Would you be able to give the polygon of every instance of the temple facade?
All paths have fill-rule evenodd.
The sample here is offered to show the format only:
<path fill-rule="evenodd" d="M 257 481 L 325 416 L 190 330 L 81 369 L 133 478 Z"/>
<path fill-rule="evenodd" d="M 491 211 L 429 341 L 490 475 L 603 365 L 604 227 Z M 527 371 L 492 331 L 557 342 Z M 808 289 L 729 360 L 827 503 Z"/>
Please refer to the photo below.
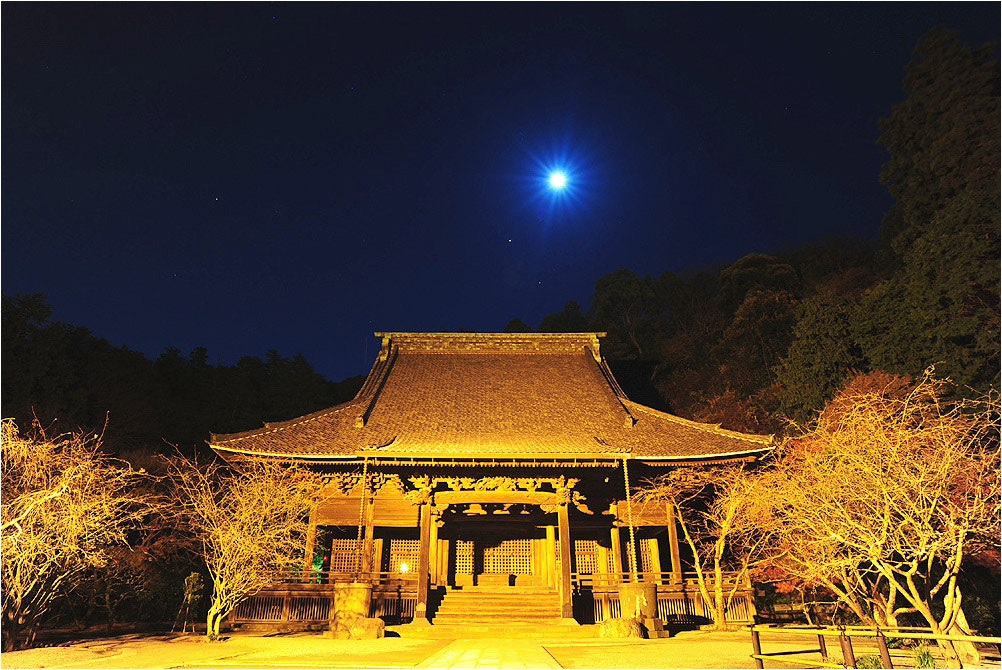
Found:
<path fill-rule="evenodd" d="M 758 458 L 771 449 L 771 437 L 738 433 L 680 418 L 630 401 L 617 383 L 599 348 L 603 333 L 538 334 L 376 333 L 383 340 L 379 355 L 355 399 L 336 407 L 242 433 L 211 436 L 210 446 L 226 460 L 277 459 L 302 463 L 323 473 L 326 482 L 312 511 L 303 572 L 281 576 L 274 586 L 248 599 L 230 616 L 233 623 L 266 623 L 323 627 L 331 613 L 332 584 L 363 581 L 372 585 L 372 616 L 424 625 L 555 622 L 592 624 L 619 615 L 619 585 L 627 581 L 657 584 L 657 613 L 665 621 L 709 620 L 713 609 L 702 602 L 670 507 L 633 504 L 629 489 L 672 468 Z M 728 613 L 728 620 L 747 620 L 753 615 L 750 584 L 743 584 Z"/>

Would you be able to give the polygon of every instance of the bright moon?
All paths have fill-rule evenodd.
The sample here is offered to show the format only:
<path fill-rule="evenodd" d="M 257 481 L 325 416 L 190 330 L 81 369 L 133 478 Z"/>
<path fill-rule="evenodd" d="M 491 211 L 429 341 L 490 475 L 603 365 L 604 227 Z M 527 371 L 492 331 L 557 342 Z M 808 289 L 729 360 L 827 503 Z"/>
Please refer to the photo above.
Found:
<path fill-rule="evenodd" d="M 550 175 L 549 180 L 551 187 L 555 189 L 562 189 L 566 184 L 566 178 L 564 174 L 559 172 L 555 172 Z"/>

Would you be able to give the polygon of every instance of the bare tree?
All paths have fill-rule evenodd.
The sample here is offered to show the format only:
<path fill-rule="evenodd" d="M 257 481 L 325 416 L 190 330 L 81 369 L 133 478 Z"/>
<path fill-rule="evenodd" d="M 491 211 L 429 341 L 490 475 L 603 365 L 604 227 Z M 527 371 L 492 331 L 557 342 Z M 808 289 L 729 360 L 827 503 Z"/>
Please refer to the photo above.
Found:
<path fill-rule="evenodd" d="M 987 545 L 998 546 L 1000 502 L 997 399 L 943 403 L 943 384 L 928 375 L 903 397 L 873 391 L 838 394 L 812 428 L 786 445 L 772 489 L 790 569 L 807 580 L 824 584 L 861 618 L 883 625 L 895 625 L 901 613 L 916 612 L 936 634 L 968 632 L 958 578 L 964 559 Z M 973 646 L 939 643 L 948 659 L 974 660 Z"/>
<path fill-rule="evenodd" d="M 773 546 L 770 542 L 773 526 L 770 520 L 771 505 L 760 493 L 759 481 L 764 475 L 744 465 L 718 467 L 681 467 L 648 482 L 636 492 L 640 503 L 660 502 L 672 507 L 683 531 L 684 538 L 693 555 L 698 586 L 704 601 L 714 606 L 714 627 L 719 630 L 726 629 L 726 613 L 742 584 L 747 582 L 751 570 L 772 556 Z"/>
<path fill-rule="evenodd" d="M 142 474 L 99 452 L 100 436 L 77 434 L 62 435 L 51 439 L 37 426 L 29 437 L 21 436 L 14 421 L 6 418 L 2 423 L 2 512 L 3 640 L 4 651 L 32 644 L 39 626 L 57 596 L 73 586 L 89 569 L 101 569 L 107 565 L 111 547 L 125 544 L 128 530 L 140 522 L 148 510 L 149 499 L 134 488 Z"/>
<path fill-rule="evenodd" d="M 274 462 L 248 462 L 236 471 L 214 463 L 204 467 L 180 457 L 169 463 L 169 475 L 172 481 L 176 508 L 198 538 L 201 553 L 212 579 L 213 591 L 207 618 L 207 635 L 214 640 L 219 634 L 220 623 L 241 601 L 273 583 L 279 575 L 303 565 L 308 514 L 320 485 L 317 475 L 293 465 Z"/>

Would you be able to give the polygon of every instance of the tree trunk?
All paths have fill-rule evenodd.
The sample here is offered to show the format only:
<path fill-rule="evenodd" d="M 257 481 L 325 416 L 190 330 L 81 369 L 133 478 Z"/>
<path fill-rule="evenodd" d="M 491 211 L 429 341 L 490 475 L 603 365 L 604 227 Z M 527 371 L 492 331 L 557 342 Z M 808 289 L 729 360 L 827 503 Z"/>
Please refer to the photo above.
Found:
<path fill-rule="evenodd" d="M 109 589 L 104 592 L 104 602 L 108 617 L 107 624 L 107 630 L 109 633 L 113 631 L 114 623 L 114 609 L 110 592 L 110 584 Z"/>
<path fill-rule="evenodd" d="M 2 650 L 5 652 L 16 650 L 18 647 L 18 640 L 20 631 L 15 619 L 11 617 L 5 617 L 7 620 L 2 628 Z"/>
<path fill-rule="evenodd" d="M 213 603 L 210 607 L 207 616 L 207 626 L 206 635 L 208 639 L 213 640 L 217 639 L 219 635 L 219 629 L 221 618 L 220 609 L 217 603 Z"/>
<path fill-rule="evenodd" d="M 956 641 L 951 643 L 958 658 L 965 667 L 981 666 L 981 658 L 973 642 L 962 642 Z M 949 635 L 970 635 L 970 630 L 962 608 L 960 606 L 956 620 L 951 628 L 946 631 Z"/>
<path fill-rule="evenodd" d="M 719 564 L 715 567 L 714 601 L 715 615 L 715 625 L 714 629 L 722 631 L 727 629 L 726 618 L 726 612 L 723 589 L 722 578 L 722 571 Z"/>

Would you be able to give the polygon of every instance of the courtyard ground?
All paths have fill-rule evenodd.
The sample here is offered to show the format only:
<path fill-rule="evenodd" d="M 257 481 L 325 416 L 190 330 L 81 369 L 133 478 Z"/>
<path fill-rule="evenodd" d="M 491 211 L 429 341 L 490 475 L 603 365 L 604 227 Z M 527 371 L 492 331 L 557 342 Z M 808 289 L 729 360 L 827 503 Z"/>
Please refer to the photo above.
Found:
<path fill-rule="evenodd" d="M 332 640 L 315 633 L 269 635 L 237 633 L 220 642 L 206 642 L 201 636 L 178 634 L 132 634 L 66 643 L 60 645 L 1 654 L 0 665 L 5 668 L 233 668 L 237 667 L 402 668 L 752 668 L 750 633 L 746 631 L 721 632 L 687 631 L 668 639 L 646 640 L 574 639 L 486 639 L 444 640 L 391 637 L 369 641 Z M 816 648 L 810 636 L 794 639 L 764 632 L 761 639 L 764 653 Z M 908 653 L 894 651 L 894 667 L 910 666 Z M 769 660 L 766 668 L 789 668 L 805 666 Z M 819 653 L 796 656 L 820 660 Z M 869 653 L 865 648 L 857 650 L 857 657 Z"/>

